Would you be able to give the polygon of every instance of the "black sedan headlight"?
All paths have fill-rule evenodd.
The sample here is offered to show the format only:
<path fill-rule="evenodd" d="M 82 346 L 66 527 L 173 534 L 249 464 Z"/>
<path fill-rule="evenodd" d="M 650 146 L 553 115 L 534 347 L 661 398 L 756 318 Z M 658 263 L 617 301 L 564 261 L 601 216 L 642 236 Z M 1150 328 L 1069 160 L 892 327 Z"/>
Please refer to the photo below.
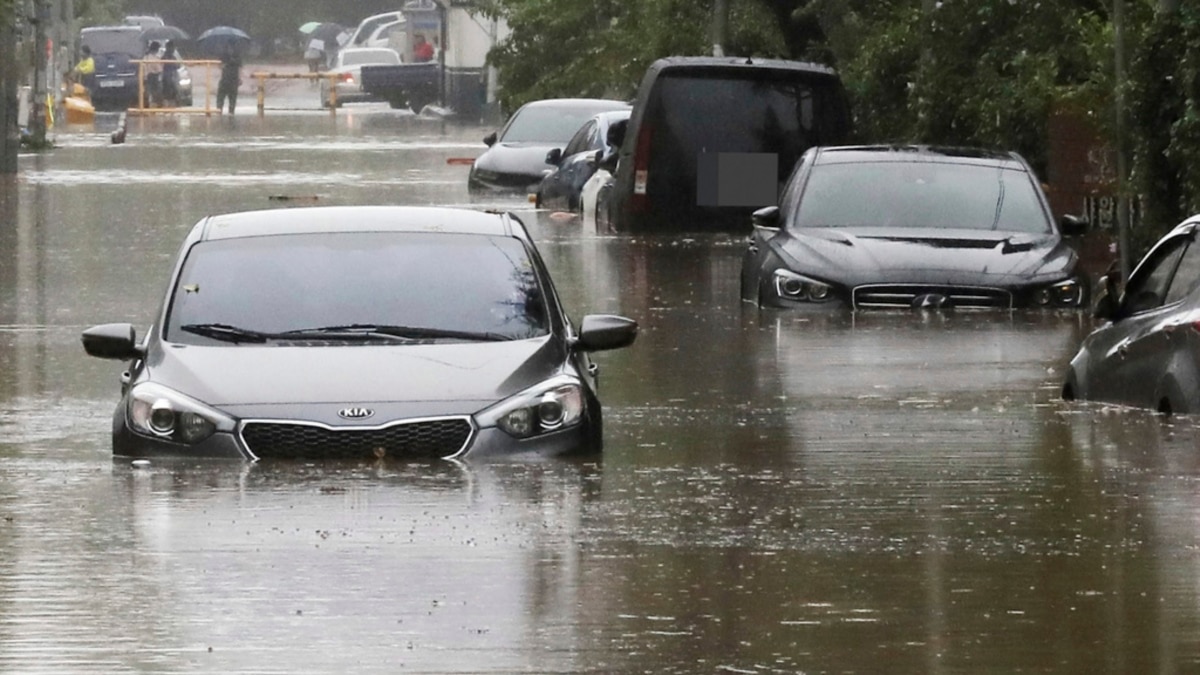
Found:
<path fill-rule="evenodd" d="M 796 273 L 784 268 L 777 268 L 772 275 L 772 280 L 776 295 L 781 298 L 794 301 L 816 303 L 826 302 L 834 299 L 833 287 L 827 284 Z"/>
<path fill-rule="evenodd" d="M 1076 278 L 1070 278 L 1036 289 L 1031 296 L 1031 307 L 1054 308 L 1077 307 L 1082 306 L 1086 300 L 1086 287 L 1082 281 Z"/>
<path fill-rule="evenodd" d="M 514 438 L 524 439 L 578 425 L 583 420 L 584 398 L 583 386 L 576 378 L 562 375 L 525 390 L 479 413 L 477 420 L 481 427 L 498 427 Z"/>
<path fill-rule="evenodd" d="M 129 393 L 127 419 L 132 431 L 142 435 L 182 444 L 193 445 L 211 437 L 217 430 L 233 432 L 236 423 L 231 417 L 181 393 L 155 383 L 144 383 L 133 387 Z"/>

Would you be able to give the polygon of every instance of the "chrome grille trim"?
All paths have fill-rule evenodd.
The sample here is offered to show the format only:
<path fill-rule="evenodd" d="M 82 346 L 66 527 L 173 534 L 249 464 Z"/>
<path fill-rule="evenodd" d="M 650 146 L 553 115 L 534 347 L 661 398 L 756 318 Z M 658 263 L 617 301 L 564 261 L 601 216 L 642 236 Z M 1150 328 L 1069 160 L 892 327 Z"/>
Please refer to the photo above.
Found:
<path fill-rule="evenodd" d="M 987 287 L 905 284 L 871 284 L 855 287 L 852 292 L 852 304 L 854 309 L 911 309 L 914 299 L 925 294 L 939 294 L 948 298 L 953 308 L 960 309 L 1012 309 L 1014 305 L 1012 293 L 1004 289 Z"/>
<path fill-rule="evenodd" d="M 461 423 L 465 428 L 465 435 L 460 445 L 451 452 L 428 454 L 389 454 L 388 457 L 411 457 L 415 458 L 436 456 L 446 459 L 458 457 L 468 449 L 478 433 L 478 429 L 472 417 L 467 415 L 431 417 L 402 419 L 378 425 L 331 425 L 314 421 L 286 419 L 247 419 L 240 422 L 237 431 L 237 437 L 243 449 L 252 461 L 260 460 L 260 452 L 255 452 L 253 445 L 246 439 L 246 429 L 257 425 L 274 427 L 278 429 L 302 427 L 336 435 L 347 434 L 347 438 L 351 436 L 393 431 L 400 427 L 409 427 L 450 422 Z"/>

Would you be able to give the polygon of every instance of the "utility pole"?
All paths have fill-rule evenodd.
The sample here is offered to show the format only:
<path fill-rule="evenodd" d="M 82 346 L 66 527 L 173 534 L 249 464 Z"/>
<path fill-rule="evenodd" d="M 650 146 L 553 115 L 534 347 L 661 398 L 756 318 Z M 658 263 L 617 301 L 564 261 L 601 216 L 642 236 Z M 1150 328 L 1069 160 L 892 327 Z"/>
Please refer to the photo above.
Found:
<path fill-rule="evenodd" d="M 34 70 L 28 123 L 32 148 L 44 148 L 46 144 L 46 128 L 45 105 L 47 93 L 45 85 L 47 62 L 47 28 L 49 13 L 46 0 L 34 0 L 34 15 L 33 19 L 34 37 L 32 45 Z"/>
<path fill-rule="evenodd" d="M 1125 131 L 1125 108 L 1123 91 L 1126 79 L 1125 68 L 1124 23 L 1124 0 L 1113 0 L 1114 54 L 1114 75 L 1115 135 L 1117 174 L 1116 221 L 1117 220 L 1119 261 L 1122 281 L 1127 280 L 1131 272 L 1132 263 L 1130 245 L 1129 202 L 1127 192 L 1127 177 L 1128 173 Z"/>
<path fill-rule="evenodd" d="M 712 36 L 713 44 L 712 50 L 713 56 L 718 57 L 724 56 L 724 45 L 727 40 L 728 29 L 729 9 L 728 0 L 714 0 L 713 11 Z"/>
<path fill-rule="evenodd" d="M 17 98 L 19 74 L 17 66 L 15 17 L 16 11 L 15 4 L 10 0 L 0 0 L 0 176 L 17 174 L 17 158 L 19 146 L 19 130 L 17 124 L 17 116 L 18 102 Z"/>

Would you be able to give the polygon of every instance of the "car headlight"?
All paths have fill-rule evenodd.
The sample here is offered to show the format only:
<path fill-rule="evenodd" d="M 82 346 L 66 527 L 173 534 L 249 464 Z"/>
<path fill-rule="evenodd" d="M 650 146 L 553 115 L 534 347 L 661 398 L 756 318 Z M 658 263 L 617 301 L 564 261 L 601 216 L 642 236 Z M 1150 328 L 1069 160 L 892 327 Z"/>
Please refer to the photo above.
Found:
<path fill-rule="evenodd" d="M 577 425 L 582 420 L 584 407 L 584 395 L 582 385 L 576 378 L 564 375 L 553 378 L 521 392 L 481 412 L 477 417 L 480 427 L 498 427 L 513 437 L 523 439 Z"/>
<path fill-rule="evenodd" d="M 213 435 L 217 430 L 234 431 L 235 423 L 232 418 L 194 399 L 166 387 L 152 383 L 145 383 L 133 387 L 129 393 L 128 412 L 127 418 L 130 426 L 136 433 L 169 441 L 190 445 L 198 443 Z"/>
<path fill-rule="evenodd" d="M 773 281 L 776 295 L 781 298 L 797 301 L 820 303 L 833 299 L 833 290 L 831 286 L 780 267 L 773 272 Z"/>
<path fill-rule="evenodd" d="M 1078 278 L 1070 278 L 1035 290 L 1032 297 L 1033 306 L 1049 308 L 1062 307 L 1079 307 L 1085 302 L 1085 286 Z"/>

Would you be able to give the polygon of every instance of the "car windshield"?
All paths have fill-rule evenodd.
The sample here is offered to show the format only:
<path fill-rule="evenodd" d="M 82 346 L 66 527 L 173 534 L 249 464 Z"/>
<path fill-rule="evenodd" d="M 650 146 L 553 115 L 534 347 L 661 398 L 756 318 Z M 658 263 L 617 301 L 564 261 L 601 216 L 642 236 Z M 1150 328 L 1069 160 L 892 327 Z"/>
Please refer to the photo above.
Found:
<path fill-rule="evenodd" d="M 536 106 L 523 108 L 515 114 L 500 140 L 506 142 L 535 142 L 565 144 L 595 113 L 619 108 L 620 104 L 614 103 L 607 106 Z"/>
<path fill-rule="evenodd" d="M 1021 170 L 982 165 L 945 162 L 889 162 L 824 164 L 815 166 L 804 187 L 798 210 L 792 222 L 795 227 L 883 227 L 993 230 L 1010 232 L 1047 233 L 1053 230 L 1029 174 Z"/>
<path fill-rule="evenodd" d="M 131 27 L 106 30 L 89 30 L 81 33 L 81 45 L 87 46 L 93 54 L 121 53 L 140 56 L 143 50 L 140 30 Z"/>
<path fill-rule="evenodd" d="M 199 243 L 190 250 L 172 294 L 164 338 L 169 341 L 196 344 L 232 344 L 263 341 L 260 335 L 327 330 L 340 338 L 373 337 L 388 334 L 409 338 L 494 339 L 524 339 L 548 333 L 547 303 L 531 258 L 521 241 L 508 237 L 434 233 L 368 233 L 303 234 L 225 239 Z"/>
<path fill-rule="evenodd" d="M 401 62 L 398 53 L 390 49 L 372 49 L 370 50 L 361 50 L 346 51 L 342 52 L 342 65 L 347 66 L 374 64 L 397 65 Z"/>

